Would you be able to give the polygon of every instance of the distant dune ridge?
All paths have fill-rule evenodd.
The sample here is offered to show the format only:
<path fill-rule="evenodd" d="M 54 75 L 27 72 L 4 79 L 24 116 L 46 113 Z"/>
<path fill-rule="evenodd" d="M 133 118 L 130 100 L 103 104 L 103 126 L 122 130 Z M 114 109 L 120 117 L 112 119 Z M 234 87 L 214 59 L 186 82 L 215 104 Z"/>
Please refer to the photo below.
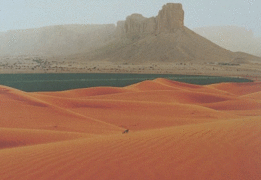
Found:
<path fill-rule="evenodd" d="M 206 39 L 184 26 L 184 12 L 180 3 L 166 3 L 156 17 L 145 18 L 140 14 L 133 14 L 127 17 L 125 21 L 119 21 L 116 25 L 63 25 L 46 27 L 34 29 L 9 31 L 5 33 L 0 34 L 0 55 L 34 55 L 57 56 L 63 56 L 67 59 L 90 61 L 92 60 L 97 62 L 108 61 L 116 63 L 130 63 L 137 64 L 157 62 L 159 63 L 180 62 L 215 63 L 221 63 L 254 62 L 260 62 L 261 58 L 244 54 L 243 56 L 239 53 L 234 53 L 219 46 Z M 259 50 L 257 49 L 252 51 L 255 55 L 259 55 Z M 222 44 L 218 43 L 224 47 L 231 48 Z"/>
<path fill-rule="evenodd" d="M 2 180 L 17 179 L 95 179 L 99 180 L 110 179 L 219 179 L 261 179 L 261 165 L 260 148 L 261 150 L 261 118 L 261 82 L 241 83 L 223 83 L 203 86 L 188 84 L 159 78 L 154 80 L 149 80 L 121 88 L 113 87 L 100 87 L 79 89 L 57 92 L 34 92 L 28 93 L 5 86 L 0 86 L 0 172 Z"/>

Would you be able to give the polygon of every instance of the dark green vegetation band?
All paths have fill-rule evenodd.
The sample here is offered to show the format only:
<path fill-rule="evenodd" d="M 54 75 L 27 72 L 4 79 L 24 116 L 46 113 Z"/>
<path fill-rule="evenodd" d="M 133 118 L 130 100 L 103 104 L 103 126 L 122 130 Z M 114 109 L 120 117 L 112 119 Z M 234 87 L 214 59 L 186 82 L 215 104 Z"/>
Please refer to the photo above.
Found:
<path fill-rule="evenodd" d="M 190 75 L 184 75 L 162 74 L 0 74 L 0 85 L 4 85 L 18 89 L 28 92 L 47 91 L 57 91 L 73 89 L 82 88 L 104 86 L 122 87 L 136 83 L 146 80 L 152 80 L 158 78 L 164 78 L 177 81 L 194 84 L 203 85 L 218 83 L 223 82 L 251 82 L 251 80 L 241 78 L 231 77 L 204 76 Z"/>

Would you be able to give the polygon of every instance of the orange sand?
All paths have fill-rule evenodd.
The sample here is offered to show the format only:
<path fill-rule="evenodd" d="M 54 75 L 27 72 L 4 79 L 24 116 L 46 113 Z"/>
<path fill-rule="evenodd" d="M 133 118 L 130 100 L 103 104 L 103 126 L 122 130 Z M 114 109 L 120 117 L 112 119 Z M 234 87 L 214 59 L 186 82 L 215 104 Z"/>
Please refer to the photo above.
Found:
<path fill-rule="evenodd" d="M 201 86 L 177 82 L 159 78 L 152 81 L 146 81 L 122 88 L 104 87 L 81 89 L 58 92 L 46 92 L 28 93 L 4 86 L 0 86 L 0 179 L 47 179 L 93 179 L 97 180 L 112 179 L 217 179 L 261 179 L 261 97 L 261 83 L 222 83 L 213 85 Z M 130 129 L 129 134 L 121 134 L 126 129 Z"/>

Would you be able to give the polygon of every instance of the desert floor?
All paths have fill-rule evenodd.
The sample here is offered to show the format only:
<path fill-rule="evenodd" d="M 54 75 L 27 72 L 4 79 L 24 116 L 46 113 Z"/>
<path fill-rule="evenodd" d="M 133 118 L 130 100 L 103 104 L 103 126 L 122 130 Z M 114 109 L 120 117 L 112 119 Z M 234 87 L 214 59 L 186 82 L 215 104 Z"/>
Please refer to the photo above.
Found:
<path fill-rule="evenodd" d="M 233 64 L 227 63 L 219 63 L 215 62 L 211 63 L 197 62 L 189 61 L 191 62 L 176 62 L 168 63 L 170 62 L 150 63 L 135 64 L 131 63 L 121 63 L 105 61 L 92 61 L 73 59 L 68 59 L 65 57 L 55 58 L 57 57 L 48 57 L 14 56 L 15 57 L 10 56 L 6 57 L 0 57 L 0 74 L 21 73 L 125 73 L 148 74 L 172 74 L 195 75 L 220 76 L 240 77 L 250 79 L 256 81 L 261 81 L 261 63 L 254 62 L 252 63 Z"/>
<path fill-rule="evenodd" d="M 97 180 L 126 179 L 247 179 L 261 179 L 261 82 L 243 83 L 223 83 L 203 86 L 193 85 L 162 79 L 156 79 L 128 86 L 123 88 L 101 87 L 55 92 L 39 92 L 29 93 L 4 86 L 0 86 L 0 175 L 2 180 L 21 179 L 31 180 L 40 179 L 93 179 Z M 121 133 L 128 128 L 128 133 Z"/>

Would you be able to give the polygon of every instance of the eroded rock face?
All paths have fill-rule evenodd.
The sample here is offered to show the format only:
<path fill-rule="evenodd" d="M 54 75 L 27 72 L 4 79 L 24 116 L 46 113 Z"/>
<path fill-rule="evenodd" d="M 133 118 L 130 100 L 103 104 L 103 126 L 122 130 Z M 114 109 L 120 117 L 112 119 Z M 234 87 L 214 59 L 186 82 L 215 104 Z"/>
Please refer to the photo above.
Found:
<path fill-rule="evenodd" d="M 155 33 L 156 31 L 156 18 L 154 17 L 150 18 L 146 18 L 144 17 L 140 14 L 132 14 L 126 18 L 126 21 L 119 21 L 117 24 L 117 34 L 121 33 L 120 34 L 120 36 L 126 36 L 138 35 L 142 34 Z"/>
<path fill-rule="evenodd" d="M 184 26 L 184 12 L 182 8 L 182 5 L 178 3 L 169 3 L 165 5 L 164 5 L 162 9 L 163 10 L 160 10 L 157 17 L 146 18 L 144 17 L 140 14 L 133 14 L 127 17 L 125 21 L 119 21 L 117 24 L 117 34 L 121 36 L 129 36 L 147 34 L 156 34 L 164 32 L 167 33 L 171 33 L 175 31 L 176 29 L 181 28 Z"/>
<path fill-rule="evenodd" d="M 125 21 L 119 21 L 117 22 L 116 35 L 120 37 L 123 36 L 124 36 L 125 32 L 125 27 L 124 29 L 125 23 Z"/>
<path fill-rule="evenodd" d="M 167 33 L 176 31 L 175 30 L 175 29 L 180 28 L 184 26 L 184 12 L 181 4 L 167 3 L 169 4 L 164 5 L 162 9 L 163 10 L 160 10 L 158 15 L 157 18 L 157 31 L 160 32 L 167 32 Z"/>
<path fill-rule="evenodd" d="M 138 33 L 142 33 L 144 31 L 143 28 L 144 21 L 147 19 L 140 14 L 132 14 L 132 15 L 127 17 L 126 19 L 124 29 L 125 27 L 125 33 L 133 33 L 137 32 Z"/>

